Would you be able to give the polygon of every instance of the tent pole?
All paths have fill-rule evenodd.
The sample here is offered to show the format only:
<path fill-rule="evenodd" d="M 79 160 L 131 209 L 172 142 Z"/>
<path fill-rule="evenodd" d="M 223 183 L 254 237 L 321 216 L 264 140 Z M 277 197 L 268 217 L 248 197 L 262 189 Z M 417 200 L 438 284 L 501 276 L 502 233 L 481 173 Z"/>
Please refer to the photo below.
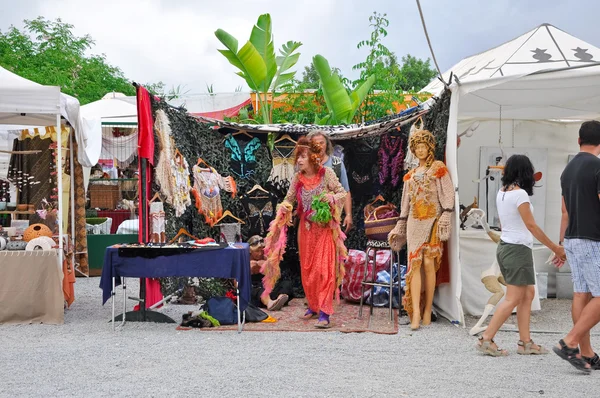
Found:
<path fill-rule="evenodd" d="M 457 146 L 459 102 L 460 96 L 460 87 L 454 84 L 452 88 L 451 101 L 449 111 L 449 118 L 447 131 L 446 156 L 447 166 L 454 185 L 455 193 L 455 210 L 459 207 L 458 165 Z M 465 323 L 464 314 L 460 300 L 462 288 L 460 257 L 460 251 L 459 230 L 460 220 L 459 211 L 456 210 L 452 213 L 454 218 L 448 245 L 451 280 L 456 280 L 454 296 L 458 319 L 454 319 L 465 328 Z"/>
<path fill-rule="evenodd" d="M 57 138 L 57 156 L 56 160 L 57 174 L 57 185 L 58 195 L 57 214 L 58 229 L 59 243 L 59 264 L 62 269 L 63 262 L 63 250 L 64 246 L 63 237 L 63 227 L 62 223 L 63 217 L 62 213 L 63 207 L 62 203 L 63 193 L 63 187 L 62 180 L 63 176 L 62 153 L 63 150 L 62 143 L 61 116 L 59 111 L 56 116 Z"/>

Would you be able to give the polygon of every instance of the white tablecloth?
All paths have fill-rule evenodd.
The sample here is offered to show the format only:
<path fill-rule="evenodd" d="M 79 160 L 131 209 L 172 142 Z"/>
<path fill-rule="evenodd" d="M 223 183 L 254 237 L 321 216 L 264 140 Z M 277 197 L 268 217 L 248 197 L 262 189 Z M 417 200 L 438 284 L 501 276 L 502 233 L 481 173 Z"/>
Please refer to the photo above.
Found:
<path fill-rule="evenodd" d="M 486 289 L 481 281 L 481 272 L 491 267 L 496 255 L 497 244 L 491 240 L 485 231 L 473 229 L 460 230 L 460 258 L 462 277 L 462 283 L 461 302 L 463 307 L 464 313 L 476 316 L 480 316 L 483 312 L 484 308 L 492 294 Z M 541 310 L 538 292 L 537 284 L 535 288 L 536 293 L 532 305 L 532 310 Z M 538 251 L 546 249 L 544 247 L 534 246 L 534 264 L 539 261 Z M 545 254 L 547 259 L 549 254 Z"/>

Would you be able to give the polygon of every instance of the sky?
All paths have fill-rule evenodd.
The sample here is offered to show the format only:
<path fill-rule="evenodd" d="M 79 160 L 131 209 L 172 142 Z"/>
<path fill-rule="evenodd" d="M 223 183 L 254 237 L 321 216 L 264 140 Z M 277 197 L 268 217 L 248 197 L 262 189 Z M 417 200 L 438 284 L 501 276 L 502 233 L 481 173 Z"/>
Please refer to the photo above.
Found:
<path fill-rule="evenodd" d="M 5 31 L 12 25 L 21 28 L 24 20 L 43 16 L 49 19 L 59 18 L 73 25 L 75 35 L 90 34 L 96 43 L 92 53 L 105 54 L 109 63 L 120 68 L 128 79 L 142 83 L 162 81 L 169 87 L 181 85 L 188 94 L 207 93 L 207 85 L 212 85 L 215 92 L 233 92 L 239 85 L 248 90 L 244 81 L 235 74 L 236 69 L 216 50 L 223 47 L 213 33 L 220 28 L 237 38 L 241 46 L 248 40 L 252 27 L 261 13 L 271 13 L 276 50 L 289 40 L 302 42 L 300 59 L 296 68 L 298 77 L 314 55 L 320 54 L 329 60 L 331 66 L 340 68 L 344 76 L 353 78 L 358 75 L 351 67 L 366 58 L 367 50 L 355 48 L 358 42 L 369 38 L 370 30 L 368 18 L 373 12 L 386 13 L 391 23 L 383 43 L 400 57 L 409 54 L 423 59 L 432 58 L 423 30 L 415 0 L 308 0 L 296 1 L 274 0 L 95 0 L 0 0 L 0 31 Z M 563 0 L 497 0 L 491 1 L 469 0 L 420 0 L 425 20 L 436 57 L 443 73 L 466 56 L 481 52 L 517 37 L 543 23 L 549 23 L 600 48 L 600 0 L 579 0 L 568 3 Z"/>

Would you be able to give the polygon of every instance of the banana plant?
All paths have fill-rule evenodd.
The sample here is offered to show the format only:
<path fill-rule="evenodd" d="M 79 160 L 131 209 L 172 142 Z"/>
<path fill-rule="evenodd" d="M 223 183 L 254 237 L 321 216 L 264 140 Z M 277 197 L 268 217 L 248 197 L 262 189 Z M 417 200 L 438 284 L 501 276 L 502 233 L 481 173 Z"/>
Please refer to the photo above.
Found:
<path fill-rule="evenodd" d="M 297 62 L 300 54 L 295 52 L 303 43 L 290 41 L 283 45 L 279 56 L 276 57 L 273 40 L 271 14 L 264 14 L 259 16 L 257 23 L 253 28 L 249 39 L 240 49 L 237 39 L 222 29 L 215 30 L 215 35 L 226 48 L 217 50 L 227 58 L 229 62 L 239 70 L 237 74 L 245 80 L 250 89 L 257 92 L 263 120 L 267 123 L 272 123 L 272 95 L 270 104 L 268 100 L 269 91 L 274 92 L 293 79 L 295 72 L 288 72 Z"/>
<path fill-rule="evenodd" d="M 328 61 L 321 55 L 315 55 L 313 58 L 313 63 L 320 79 L 324 98 L 329 112 L 329 114 L 319 121 L 319 124 L 350 124 L 359 108 L 375 82 L 375 76 L 371 74 L 361 85 L 357 87 L 349 94 L 341 82 L 337 73 L 333 72 L 329 65 Z"/>

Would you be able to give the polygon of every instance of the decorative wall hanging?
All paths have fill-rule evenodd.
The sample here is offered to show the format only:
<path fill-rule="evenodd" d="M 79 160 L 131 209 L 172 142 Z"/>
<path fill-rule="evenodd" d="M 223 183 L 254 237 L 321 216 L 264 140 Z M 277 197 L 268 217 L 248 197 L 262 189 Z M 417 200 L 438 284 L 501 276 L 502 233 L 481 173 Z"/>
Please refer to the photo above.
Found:
<path fill-rule="evenodd" d="M 232 177 L 222 177 L 215 169 L 211 167 L 202 159 L 198 159 L 198 163 L 193 168 L 194 185 L 192 190 L 196 203 L 196 207 L 199 213 L 204 215 L 206 223 L 212 226 L 216 223 L 223 214 L 223 210 L 220 193 L 222 189 L 232 193 L 232 197 L 235 197 L 237 193 L 236 183 Z M 204 164 L 206 167 L 200 167 L 200 164 Z"/>
<path fill-rule="evenodd" d="M 154 125 L 158 143 L 158 148 L 159 154 L 157 163 L 154 170 L 155 181 L 159 186 L 162 194 L 168 202 L 172 202 L 174 194 L 174 183 L 172 177 L 172 165 L 174 152 L 171 143 L 171 130 L 169 121 L 164 111 L 158 110 L 155 116 L 156 120 Z"/>
<path fill-rule="evenodd" d="M 389 134 L 383 137 L 382 137 L 378 153 L 379 159 L 379 181 L 381 185 L 389 183 L 394 187 L 397 187 L 400 183 L 402 179 L 404 156 L 404 140 L 400 137 L 394 136 Z"/>
<path fill-rule="evenodd" d="M 163 204 L 163 202 L 158 201 L 154 201 L 159 198 L 159 194 L 157 192 L 150 201 L 149 211 L 150 223 L 150 242 L 157 243 L 166 243 L 165 220 L 165 214 Z"/>
<path fill-rule="evenodd" d="M 294 176 L 295 171 L 294 166 L 294 156 L 293 156 L 296 143 L 289 135 L 285 134 L 282 137 L 275 141 L 272 153 L 273 165 L 268 181 L 272 183 L 278 190 L 286 192 Z"/>
<path fill-rule="evenodd" d="M 188 163 L 181 153 L 176 148 L 175 155 L 171 163 L 171 171 L 172 175 L 170 181 L 173 182 L 172 195 L 171 200 L 167 202 L 174 207 L 176 216 L 180 217 L 191 203 L 191 197 L 190 193 L 191 189 L 189 167 Z"/>
<path fill-rule="evenodd" d="M 240 196 L 240 200 L 246 212 L 246 216 L 249 226 L 249 230 L 248 235 L 252 236 L 255 235 L 265 236 L 266 233 L 271 222 L 275 217 L 275 211 L 278 201 L 277 196 L 266 190 L 259 185 L 255 185 L 251 190 Z"/>
<path fill-rule="evenodd" d="M 232 135 L 228 135 L 225 140 L 225 147 L 231 150 L 230 169 L 238 177 L 246 179 L 254 175 L 254 169 L 256 165 L 256 161 L 255 152 L 260 148 L 261 144 L 260 140 L 243 131 Z M 233 136 L 245 136 L 250 139 L 247 141 L 236 139 Z"/>

